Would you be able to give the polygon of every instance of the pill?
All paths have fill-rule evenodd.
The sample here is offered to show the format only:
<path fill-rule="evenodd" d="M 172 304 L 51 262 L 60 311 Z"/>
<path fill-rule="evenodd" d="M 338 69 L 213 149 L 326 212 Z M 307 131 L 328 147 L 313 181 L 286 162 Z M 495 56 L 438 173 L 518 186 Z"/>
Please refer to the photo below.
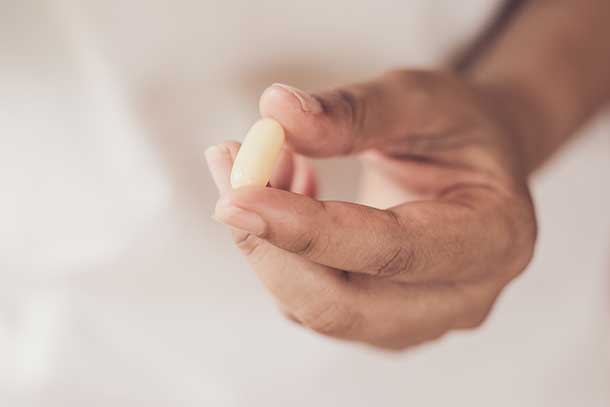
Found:
<path fill-rule="evenodd" d="M 282 127 L 276 120 L 265 118 L 256 122 L 248 132 L 238 152 L 233 165 L 231 173 L 231 184 L 234 189 L 245 186 L 266 186 L 270 179 L 276 162 L 283 146 L 285 137 L 284 131 Z"/>

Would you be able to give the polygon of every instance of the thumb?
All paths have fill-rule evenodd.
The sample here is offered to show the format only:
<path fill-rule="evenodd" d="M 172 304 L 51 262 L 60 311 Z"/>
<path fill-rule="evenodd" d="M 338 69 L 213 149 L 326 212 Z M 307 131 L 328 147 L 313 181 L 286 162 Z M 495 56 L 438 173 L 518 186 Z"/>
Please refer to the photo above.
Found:
<path fill-rule="evenodd" d="M 410 71 L 393 71 L 367 82 L 342 87 L 314 94 L 310 94 L 288 85 L 274 84 L 264 91 L 259 102 L 259 109 L 262 117 L 271 117 L 280 122 L 285 128 L 288 142 L 295 151 L 302 154 L 317 157 L 326 157 L 354 153 L 373 148 L 379 149 L 396 148 L 397 142 L 408 144 L 410 138 L 415 141 L 427 133 L 439 133 L 446 129 L 451 120 L 446 120 L 452 109 L 447 109 L 447 100 L 438 101 L 447 90 L 441 85 L 442 79 L 433 73 Z"/>

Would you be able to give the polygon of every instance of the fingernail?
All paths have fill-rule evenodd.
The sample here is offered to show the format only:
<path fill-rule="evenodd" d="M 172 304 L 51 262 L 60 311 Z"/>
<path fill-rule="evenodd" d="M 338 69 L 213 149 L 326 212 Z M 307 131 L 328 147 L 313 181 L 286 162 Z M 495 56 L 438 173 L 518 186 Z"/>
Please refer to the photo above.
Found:
<path fill-rule="evenodd" d="M 271 86 L 280 88 L 289 92 L 296 97 L 300 104 L 303 111 L 307 113 L 311 113 L 314 114 L 322 112 L 323 108 L 320 102 L 315 98 L 309 94 L 297 88 L 287 85 L 279 83 L 276 83 Z"/>
<path fill-rule="evenodd" d="M 258 214 L 241 209 L 226 203 L 222 200 L 218 202 L 213 218 L 218 221 L 229 226 L 239 229 L 254 235 L 259 236 L 263 234 L 265 230 L 265 222 Z"/>

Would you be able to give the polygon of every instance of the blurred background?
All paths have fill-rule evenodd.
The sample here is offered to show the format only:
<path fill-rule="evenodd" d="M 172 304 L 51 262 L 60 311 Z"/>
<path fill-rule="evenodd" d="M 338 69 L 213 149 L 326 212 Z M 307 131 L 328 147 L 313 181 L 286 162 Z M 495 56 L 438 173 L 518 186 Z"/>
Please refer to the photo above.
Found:
<path fill-rule="evenodd" d="M 233 246 L 227 230 L 209 219 L 218 196 L 202 160 L 204 147 L 228 139 L 241 139 L 257 115 L 258 96 L 269 83 L 282 82 L 312 90 L 367 78 L 393 67 L 434 67 L 474 38 L 494 14 L 500 2 L 485 0 L 332 1 L 310 0 L 305 2 L 230 0 L 222 2 L 186 0 L 0 0 L 0 267 L 0 406 L 387 406 L 456 404 L 475 406 L 608 406 L 609 396 L 608 310 L 610 226 L 610 118 L 600 117 L 532 182 L 541 228 L 536 258 L 525 274 L 505 291 L 488 322 L 477 332 L 451 335 L 441 341 L 403 354 L 389 354 L 320 337 L 285 321 Z M 323 198 L 354 199 L 358 181 L 358 162 L 348 159 L 318 162 Z"/>

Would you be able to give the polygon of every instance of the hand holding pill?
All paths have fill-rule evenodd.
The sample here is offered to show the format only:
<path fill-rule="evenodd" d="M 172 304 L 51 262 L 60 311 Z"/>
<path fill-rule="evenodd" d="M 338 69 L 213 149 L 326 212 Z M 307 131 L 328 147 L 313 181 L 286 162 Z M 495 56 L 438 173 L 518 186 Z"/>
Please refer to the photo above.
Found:
<path fill-rule="evenodd" d="M 370 81 L 313 95 L 285 85 L 273 85 L 262 94 L 260 105 L 262 119 L 251 128 L 242 145 L 230 141 L 207 151 L 208 165 L 221 195 L 213 217 L 232 228 L 236 243 L 254 270 L 290 318 L 317 332 L 339 338 L 363 342 L 389 349 L 403 349 L 438 337 L 449 331 L 480 326 L 503 287 L 525 267 L 531 257 L 536 232 L 533 211 L 524 177 L 512 171 L 515 151 L 501 124 L 490 114 L 482 95 L 447 73 L 400 71 Z M 329 157 L 348 154 L 367 156 L 367 169 L 381 175 L 380 185 L 404 190 L 404 200 L 386 210 L 348 202 L 315 200 L 312 171 L 298 156 Z M 275 164 L 286 142 L 294 167 Z M 280 186 L 265 187 L 277 173 L 291 180 Z M 418 202 L 407 201 L 407 194 L 421 196 Z"/>

